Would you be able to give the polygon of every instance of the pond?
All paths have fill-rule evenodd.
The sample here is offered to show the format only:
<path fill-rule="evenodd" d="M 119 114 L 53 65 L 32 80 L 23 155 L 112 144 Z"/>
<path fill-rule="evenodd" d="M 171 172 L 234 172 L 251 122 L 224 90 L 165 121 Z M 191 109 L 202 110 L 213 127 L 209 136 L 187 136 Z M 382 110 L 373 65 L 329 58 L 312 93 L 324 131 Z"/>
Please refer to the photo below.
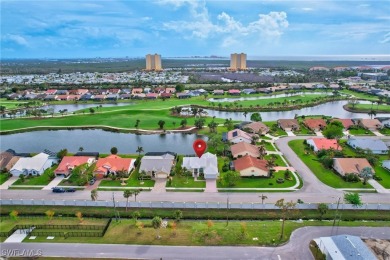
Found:
<path fill-rule="evenodd" d="M 341 118 L 371 118 L 367 113 L 354 113 L 344 110 L 343 106 L 349 102 L 347 101 L 335 101 L 333 102 L 329 102 L 315 106 L 311 107 L 307 107 L 300 109 L 288 111 L 262 112 L 260 112 L 263 121 L 275 121 L 279 119 L 291 119 L 295 117 L 295 115 L 301 116 L 302 115 L 323 115 Z M 205 109 L 210 117 L 224 118 L 242 121 L 249 121 L 252 113 L 250 111 L 245 118 L 243 112 L 232 112 L 220 111 Z M 376 117 L 388 117 L 390 114 L 377 114 Z M 368 103 L 366 104 L 371 104 L 370 102 L 366 102 L 360 101 L 361 104 Z"/>
<path fill-rule="evenodd" d="M 187 134 L 181 133 L 161 135 L 138 135 L 130 133 L 117 133 L 97 129 L 95 130 L 61 130 L 28 132 L 1 136 L 1 149 L 4 150 L 11 148 L 17 152 L 22 152 L 37 153 L 47 149 L 57 152 L 63 148 L 67 148 L 69 152 L 74 153 L 78 151 L 80 147 L 83 147 L 84 151 L 106 153 L 110 153 L 111 147 L 117 147 L 119 152 L 125 154 L 136 154 L 137 146 L 142 146 L 145 152 L 157 152 L 170 151 L 182 154 L 194 154 L 192 146 L 194 141 L 199 138 L 207 140 L 207 137 L 194 134 Z"/>

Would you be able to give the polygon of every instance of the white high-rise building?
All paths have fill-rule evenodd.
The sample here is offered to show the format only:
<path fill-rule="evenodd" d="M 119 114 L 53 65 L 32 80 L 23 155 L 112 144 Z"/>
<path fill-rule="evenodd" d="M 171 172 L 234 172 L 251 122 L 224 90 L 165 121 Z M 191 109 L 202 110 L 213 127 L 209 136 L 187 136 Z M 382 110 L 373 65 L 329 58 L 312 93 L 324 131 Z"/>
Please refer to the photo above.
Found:
<path fill-rule="evenodd" d="M 146 57 L 146 70 L 149 71 L 160 71 L 162 70 L 161 61 L 161 55 L 157 54 L 147 54 Z"/>
<path fill-rule="evenodd" d="M 235 53 L 231 54 L 230 64 L 230 68 L 229 69 L 234 71 L 239 70 L 245 70 L 247 69 L 246 64 L 247 55 L 244 53 L 239 54 Z"/>

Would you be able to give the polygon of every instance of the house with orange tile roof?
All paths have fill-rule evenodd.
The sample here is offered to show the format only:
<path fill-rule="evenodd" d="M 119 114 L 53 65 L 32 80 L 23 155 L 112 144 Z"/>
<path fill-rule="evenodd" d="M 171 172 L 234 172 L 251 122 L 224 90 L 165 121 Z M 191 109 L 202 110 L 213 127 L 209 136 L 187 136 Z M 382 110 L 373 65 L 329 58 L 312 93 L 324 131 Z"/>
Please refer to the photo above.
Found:
<path fill-rule="evenodd" d="M 371 131 L 375 131 L 382 128 L 383 127 L 381 123 L 378 119 L 360 119 L 358 125 L 366 129 Z"/>
<path fill-rule="evenodd" d="M 248 155 L 245 156 L 240 158 L 239 158 L 234 161 L 233 160 L 234 169 L 240 173 L 240 176 L 244 177 L 257 176 L 263 176 L 268 177 L 269 175 L 269 170 L 266 165 L 267 165 L 267 161 L 265 160 L 261 160 L 255 157 Z"/>
<path fill-rule="evenodd" d="M 333 161 L 333 169 L 338 173 L 343 176 L 350 173 L 359 175 L 358 174 L 366 167 L 372 168 L 371 169 L 374 174 L 375 172 L 374 170 L 369 163 L 366 158 L 334 158 Z"/>
<path fill-rule="evenodd" d="M 64 156 L 60 163 L 55 171 L 54 170 L 55 175 L 60 175 L 67 176 L 71 174 L 73 169 L 78 166 L 85 164 L 89 166 L 95 162 L 95 158 L 87 156 Z"/>
<path fill-rule="evenodd" d="M 269 132 L 269 129 L 264 123 L 260 122 L 252 122 L 250 123 L 245 125 L 242 127 L 246 130 L 247 129 L 252 133 L 256 133 L 262 135 L 264 135 Z"/>
<path fill-rule="evenodd" d="M 132 95 L 136 94 L 140 94 L 143 93 L 143 89 L 141 88 L 133 88 L 131 93 Z"/>
<path fill-rule="evenodd" d="M 253 157 L 259 157 L 260 155 L 258 147 L 254 145 L 244 142 L 240 142 L 236 144 L 235 144 L 230 147 L 233 158 L 237 158 L 242 157 L 247 155 L 251 155 Z"/>
<path fill-rule="evenodd" d="M 101 178 L 110 174 L 115 174 L 120 171 L 124 171 L 124 172 L 128 173 L 134 168 L 134 164 L 135 160 L 134 159 L 126 158 L 122 158 L 117 155 L 111 155 L 105 158 L 99 158 L 96 164 L 96 168 L 94 172 L 95 175 L 99 178 Z"/>
<path fill-rule="evenodd" d="M 172 87 L 168 87 L 166 88 L 165 89 L 165 93 L 175 93 L 176 91 L 176 89 Z"/>
<path fill-rule="evenodd" d="M 349 129 L 350 127 L 354 125 L 353 121 L 350 119 L 340 119 L 336 118 L 338 119 L 333 119 L 330 121 L 338 121 L 342 123 L 344 129 L 343 130 L 345 131 Z"/>
<path fill-rule="evenodd" d="M 341 151 L 342 149 L 340 145 L 338 143 L 336 139 L 318 138 L 309 138 L 311 139 L 307 139 L 307 144 L 311 146 L 315 152 L 317 152 L 321 150 L 328 150 L 332 149 Z"/>
<path fill-rule="evenodd" d="M 303 121 L 305 125 L 306 126 L 311 130 L 317 132 L 322 130 L 326 125 L 326 123 L 324 119 L 310 118 L 308 119 L 306 119 Z"/>

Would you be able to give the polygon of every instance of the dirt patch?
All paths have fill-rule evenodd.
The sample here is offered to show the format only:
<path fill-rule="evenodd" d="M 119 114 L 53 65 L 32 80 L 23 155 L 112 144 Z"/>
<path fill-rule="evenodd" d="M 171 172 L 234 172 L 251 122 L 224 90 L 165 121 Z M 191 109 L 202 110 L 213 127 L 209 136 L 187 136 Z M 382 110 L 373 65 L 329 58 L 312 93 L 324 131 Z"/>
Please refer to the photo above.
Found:
<path fill-rule="evenodd" d="M 376 256 L 379 260 L 390 260 L 390 240 L 374 239 L 365 239 L 364 241 L 371 250 Z"/>

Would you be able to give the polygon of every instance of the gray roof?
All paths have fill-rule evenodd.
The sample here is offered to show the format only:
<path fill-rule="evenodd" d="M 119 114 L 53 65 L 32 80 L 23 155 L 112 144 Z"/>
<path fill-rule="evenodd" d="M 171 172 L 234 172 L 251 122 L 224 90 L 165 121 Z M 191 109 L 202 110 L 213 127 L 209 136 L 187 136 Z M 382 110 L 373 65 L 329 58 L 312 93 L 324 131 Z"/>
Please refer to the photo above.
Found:
<path fill-rule="evenodd" d="M 382 140 L 378 139 L 358 138 L 350 138 L 347 143 L 351 146 L 354 147 L 358 147 L 364 149 L 369 149 L 373 151 L 375 150 L 384 151 L 388 150 L 388 148 L 387 146 Z"/>
<path fill-rule="evenodd" d="M 337 246 L 340 252 L 346 260 L 357 260 L 361 259 L 368 260 L 375 260 L 377 259 L 374 254 L 370 251 L 366 245 L 360 238 L 360 237 L 348 235 L 337 235 L 339 236 L 335 236 L 331 237 L 333 241 Z M 334 258 L 332 259 L 336 259 L 338 258 Z"/>
<path fill-rule="evenodd" d="M 141 160 L 141 165 L 139 171 L 152 172 L 164 172 L 168 174 L 170 174 L 171 169 L 173 165 L 173 162 L 175 157 L 173 155 L 169 154 L 164 154 L 166 155 L 156 156 L 144 156 Z"/>
<path fill-rule="evenodd" d="M 390 170 L 390 160 L 385 160 L 382 162 L 382 166 L 385 168 Z"/>

